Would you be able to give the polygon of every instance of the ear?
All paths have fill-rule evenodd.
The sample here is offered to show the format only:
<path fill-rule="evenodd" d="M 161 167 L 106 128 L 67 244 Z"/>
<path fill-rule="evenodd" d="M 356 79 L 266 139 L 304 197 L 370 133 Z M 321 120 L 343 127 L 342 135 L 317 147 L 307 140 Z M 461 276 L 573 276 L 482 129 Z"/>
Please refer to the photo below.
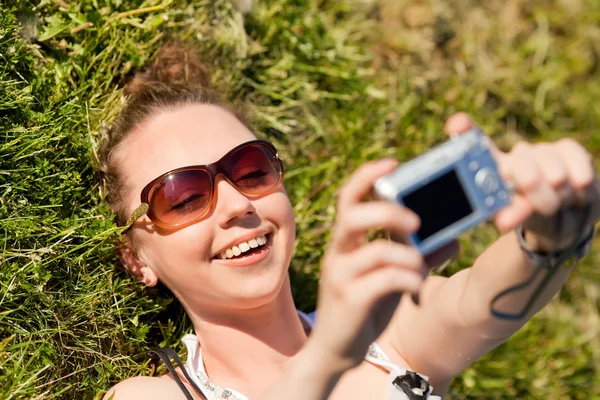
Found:
<path fill-rule="evenodd" d="M 158 278 L 154 271 L 147 265 L 141 261 L 129 245 L 125 244 L 117 248 L 117 254 L 121 262 L 127 271 L 131 274 L 138 280 L 151 287 L 155 286 L 158 282 Z"/>

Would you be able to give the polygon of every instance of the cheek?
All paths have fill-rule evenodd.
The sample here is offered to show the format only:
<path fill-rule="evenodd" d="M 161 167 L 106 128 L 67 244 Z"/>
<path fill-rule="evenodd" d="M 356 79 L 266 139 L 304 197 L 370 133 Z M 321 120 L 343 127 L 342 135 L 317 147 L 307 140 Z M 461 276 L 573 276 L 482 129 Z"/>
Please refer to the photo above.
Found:
<path fill-rule="evenodd" d="M 172 232 L 140 232 L 138 240 L 139 247 L 144 263 L 153 269 L 161 281 L 171 287 L 185 286 L 197 279 L 208 279 L 210 274 L 210 268 L 202 268 L 212 249 L 212 243 L 214 236 L 210 234 L 213 221 L 209 219 Z M 281 236 L 284 252 L 279 254 L 285 258 L 280 261 L 289 263 L 293 253 L 295 238 L 295 221 L 292 207 L 284 190 L 280 190 L 256 201 L 255 206 L 260 218 L 275 225 Z"/>
<path fill-rule="evenodd" d="M 210 248 L 210 244 L 208 235 L 199 233 L 194 225 L 171 233 L 167 235 L 160 235 L 156 233 L 148 233 L 141 244 L 146 259 L 146 263 L 153 269 L 161 281 L 169 286 L 169 282 L 174 282 L 180 278 L 189 279 L 190 270 L 198 273 L 204 270 L 201 268 L 189 268 L 193 265 L 197 265 L 205 260 Z"/>
<path fill-rule="evenodd" d="M 286 192 L 283 189 L 270 195 L 271 199 L 268 199 L 269 201 L 262 204 L 258 211 L 260 215 L 265 217 L 275 224 L 285 240 L 285 243 L 289 258 L 291 258 L 295 240 L 295 219 L 292 207 Z"/>
<path fill-rule="evenodd" d="M 270 216 L 279 227 L 281 229 L 290 229 L 293 233 L 295 230 L 295 220 L 292 207 L 286 192 L 282 187 L 278 191 L 268 196 L 264 199 L 265 201 L 261 206 L 259 212 L 261 214 Z"/>

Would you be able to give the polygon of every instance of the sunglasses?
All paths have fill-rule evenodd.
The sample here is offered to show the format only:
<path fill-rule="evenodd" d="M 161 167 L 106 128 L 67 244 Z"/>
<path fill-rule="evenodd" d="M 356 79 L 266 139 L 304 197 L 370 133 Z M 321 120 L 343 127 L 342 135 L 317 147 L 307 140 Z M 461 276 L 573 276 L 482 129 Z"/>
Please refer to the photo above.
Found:
<path fill-rule="evenodd" d="M 157 225 L 164 227 L 180 227 L 194 222 L 204 217 L 211 208 L 214 197 L 215 180 L 217 175 L 221 175 L 237 190 L 244 195 L 251 198 L 266 195 L 276 190 L 283 181 L 283 164 L 274 146 L 269 142 L 261 140 L 254 140 L 242 144 L 234 148 L 216 162 L 206 165 L 191 166 L 179 168 L 168 172 L 156 178 L 146 185 L 141 193 L 141 204 L 128 219 L 125 225 L 127 231 L 142 215 L 146 215 Z"/>

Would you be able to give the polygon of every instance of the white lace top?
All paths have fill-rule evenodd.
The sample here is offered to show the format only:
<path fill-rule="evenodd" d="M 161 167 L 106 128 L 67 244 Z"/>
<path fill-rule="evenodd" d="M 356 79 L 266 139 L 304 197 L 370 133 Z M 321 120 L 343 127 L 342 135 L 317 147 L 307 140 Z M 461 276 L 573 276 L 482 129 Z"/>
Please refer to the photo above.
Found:
<path fill-rule="evenodd" d="M 207 400 L 249 400 L 245 395 L 233 389 L 222 387 L 210 380 L 207 375 L 204 366 L 202 356 L 202 352 L 196 335 L 188 334 L 181 339 L 186 347 L 188 356 L 186 364 L 186 369 L 190 376 L 202 391 Z M 396 378 L 406 374 L 408 370 L 401 368 L 392 362 L 389 358 L 377 344 L 373 342 L 364 360 L 381 367 L 388 371 L 389 393 L 387 400 L 410 400 L 408 396 L 393 383 Z M 306 332 L 310 332 L 313 323 L 307 315 L 299 311 L 298 312 Z M 431 400 L 441 400 L 441 397 L 431 395 L 433 387 L 429 386 L 428 393 L 423 393 L 424 399 Z M 429 377 L 419 374 L 418 375 L 427 381 Z"/>

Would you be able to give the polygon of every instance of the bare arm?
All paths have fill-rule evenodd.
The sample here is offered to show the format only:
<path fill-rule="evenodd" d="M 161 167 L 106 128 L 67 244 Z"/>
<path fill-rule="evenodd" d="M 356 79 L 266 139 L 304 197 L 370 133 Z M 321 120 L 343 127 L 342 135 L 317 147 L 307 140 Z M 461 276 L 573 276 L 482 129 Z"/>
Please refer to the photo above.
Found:
<path fill-rule="evenodd" d="M 497 293 L 528 278 L 534 269 L 520 248 L 515 233 L 511 232 L 495 242 L 478 258 L 473 266 L 456 274 L 450 278 L 430 277 L 422 289 L 420 306 L 416 306 L 408 299 L 404 299 L 393 321 L 389 337 L 394 347 L 413 369 L 428 376 L 436 389 L 441 389 L 473 362 L 505 341 L 553 298 L 570 274 L 571 269 L 563 268 L 555 275 L 538 298 L 531 310 L 522 320 L 510 321 L 496 318 L 490 314 L 490 303 Z M 539 279 L 526 289 L 506 298 L 500 307 L 503 311 L 519 312 L 531 295 Z M 407 324 L 419 328 L 407 330 Z"/>
<path fill-rule="evenodd" d="M 418 308 L 404 298 L 384 338 L 412 368 L 429 376 L 434 385 L 442 389 L 471 363 L 506 340 L 549 302 L 560 289 L 572 270 L 564 266 L 550 279 L 527 314 L 518 321 L 499 319 L 490 312 L 490 305 L 495 296 L 506 289 L 527 280 L 537 270 L 521 249 L 515 231 L 503 235 L 479 257 L 471 268 L 461 271 L 448 279 L 436 277 L 428 278 L 421 291 L 421 304 Z M 595 172 L 588 153 L 578 144 L 571 140 L 562 140 L 558 142 L 533 145 L 522 143 L 506 154 L 492 147 L 503 177 L 515 183 L 517 190 L 510 205 L 497 215 L 495 223 L 502 231 L 511 231 L 522 223 L 525 228 L 527 242 L 532 249 L 544 252 L 564 249 L 573 243 L 581 232 L 590 228 L 586 223 L 593 223 L 599 219 L 600 204 Z M 547 271 L 541 270 L 529 286 L 504 297 L 495 304 L 495 309 L 505 313 L 520 314 Z M 465 131 L 472 123 L 463 114 L 450 119 L 448 124 L 460 125 L 447 130 L 451 132 Z M 587 220 L 589 208 L 591 206 L 591 220 Z M 561 215 L 563 224 L 556 224 Z"/>

